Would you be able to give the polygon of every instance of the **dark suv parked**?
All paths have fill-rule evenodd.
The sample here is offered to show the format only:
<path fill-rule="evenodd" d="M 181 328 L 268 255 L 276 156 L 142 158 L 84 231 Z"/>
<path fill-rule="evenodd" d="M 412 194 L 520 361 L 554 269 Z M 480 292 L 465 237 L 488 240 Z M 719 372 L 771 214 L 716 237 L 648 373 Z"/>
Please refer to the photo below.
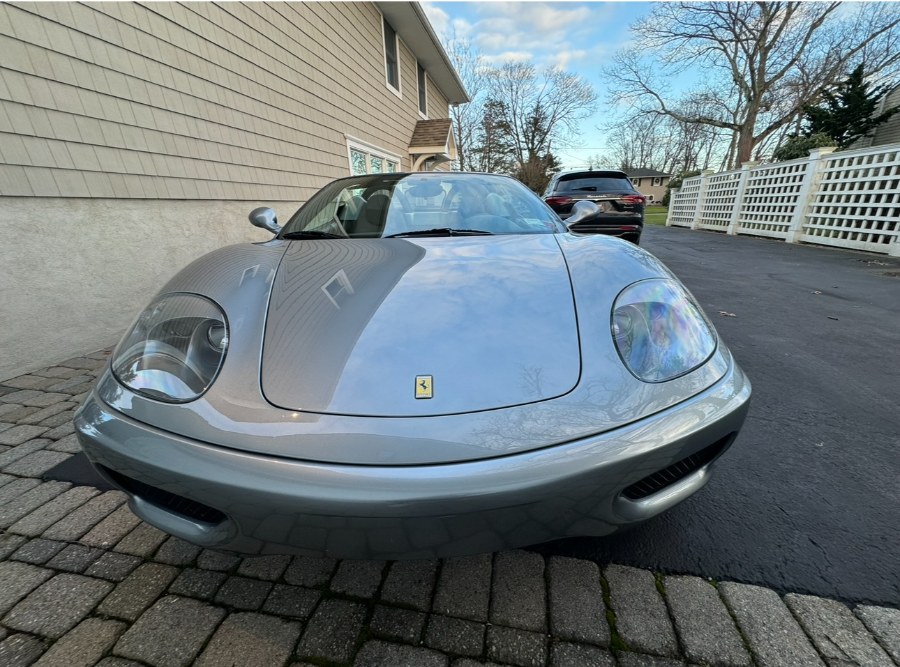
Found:
<path fill-rule="evenodd" d="M 573 205 L 580 200 L 588 200 L 597 204 L 601 210 L 598 214 L 579 221 L 570 227 L 572 231 L 580 233 L 605 234 L 617 236 L 638 244 L 644 223 L 645 197 L 636 190 L 623 171 L 612 170 L 581 170 L 558 173 L 552 178 L 544 194 L 543 200 L 563 219 L 570 215 Z"/>

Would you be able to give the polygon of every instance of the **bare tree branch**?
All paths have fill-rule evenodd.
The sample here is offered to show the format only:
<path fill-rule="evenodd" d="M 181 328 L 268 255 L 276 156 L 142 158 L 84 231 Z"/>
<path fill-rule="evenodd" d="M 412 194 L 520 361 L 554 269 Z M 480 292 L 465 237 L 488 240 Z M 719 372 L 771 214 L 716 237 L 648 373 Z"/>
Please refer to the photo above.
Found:
<path fill-rule="evenodd" d="M 612 86 L 615 102 L 631 102 L 639 113 L 666 116 L 678 121 L 733 131 L 734 165 L 766 152 L 783 128 L 794 125 L 804 105 L 818 102 L 822 89 L 832 86 L 862 61 L 868 74 L 875 78 L 895 79 L 900 71 L 900 3 L 862 3 L 846 7 L 840 2 L 781 2 L 702 2 L 659 3 L 648 18 L 633 26 L 634 46 L 618 54 L 605 73 Z M 704 71 L 704 84 L 682 96 L 672 96 L 662 82 L 688 69 Z M 688 101 L 715 94 L 723 95 L 717 101 L 692 108 Z"/>
<path fill-rule="evenodd" d="M 566 145 L 577 130 L 579 123 L 593 112 L 596 104 L 596 93 L 590 85 L 579 76 L 557 68 L 547 68 L 539 72 L 531 63 L 507 62 L 492 72 L 491 98 L 501 103 L 506 111 L 505 121 L 509 127 L 519 163 L 524 165 L 533 158 L 540 158 L 549 153 L 554 145 Z"/>

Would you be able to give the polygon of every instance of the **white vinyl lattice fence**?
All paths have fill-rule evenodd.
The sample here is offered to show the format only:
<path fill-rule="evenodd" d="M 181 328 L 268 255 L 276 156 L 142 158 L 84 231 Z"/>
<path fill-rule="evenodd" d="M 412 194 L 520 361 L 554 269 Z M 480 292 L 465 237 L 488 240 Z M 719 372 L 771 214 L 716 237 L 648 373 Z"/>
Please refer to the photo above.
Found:
<path fill-rule="evenodd" d="M 786 239 L 792 222 L 796 215 L 803 183 L 809 164 L 808 159 L 750 168 L 738 219 L 738 233 L 752 234 Z"/>
<path fill-rule="evenodd" d="M 809 158 L 764 165 L 746 164 L 739 170 L 717 173 L 708 172 L 685 180 L 679 190 L 673 190 L 667 225 L 726 231 L 730 234 L 748 234 L 877 252 L 900 256 L 900 143 L 886 146 L 834 153 L 832 149 L 819 149 L 811 152 Z"/>
<path fill-rule="evenodd" d="M 680 189 L 676 191 L 678 197 L 672 196 L 670 203 L 668 216 L 669 224 L 684 226 L 691 226 L 693 222 L 699 199 L 701 180 L 698 176 L 694 178 L 685 179 Z"/>
<path fill-rule="evenodd" d="M 727 230 L 731 220 L 733 210 L 736 204 L 741 174 L 739 170 L 709 175 L 704 197 L 700 210 L 698 226 L 703 229 Z"/>

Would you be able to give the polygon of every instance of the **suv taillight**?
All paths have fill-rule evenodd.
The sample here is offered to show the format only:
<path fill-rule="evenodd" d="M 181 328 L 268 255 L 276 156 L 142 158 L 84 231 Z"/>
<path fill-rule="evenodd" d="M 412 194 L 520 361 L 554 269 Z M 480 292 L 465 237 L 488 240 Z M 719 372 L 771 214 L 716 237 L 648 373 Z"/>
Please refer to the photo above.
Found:
<path fill-rule="evenodd" d="M 548 205 L 553 206 L 562 206 L 570 204 L 573 202 L 573 198 L 566 196 L 552 196 L 546 198 L 545 201 Z"/>
<path fill-rule="evenodd" d="M 641 195 L 627 195 L 619 197 L 619 201 L 625 204 L 633 205 L 645 203 L 645 197 Z"/>

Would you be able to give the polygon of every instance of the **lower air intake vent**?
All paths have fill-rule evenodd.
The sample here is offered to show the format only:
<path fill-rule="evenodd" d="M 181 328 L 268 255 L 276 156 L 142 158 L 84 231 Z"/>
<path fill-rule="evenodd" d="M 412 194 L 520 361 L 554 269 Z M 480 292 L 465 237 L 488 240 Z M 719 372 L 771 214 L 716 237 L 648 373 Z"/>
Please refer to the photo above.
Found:
<path fill-rule="evenodd" d="M 645 477 L 626 488 L 623 492 L 624 496 L 631 500 L 639 500 L 650 496 L 679 481 L 717 458 L 731 443 L 736 436 L 736 432 L 728 435 L 711 445 L 659 471 Z"/>
<path fill-rule="evenodd" d="M 145 501 L 191 520 L 211 524 L 218 524 L 227 518 L 225 514 L 213 508 L 179 495 L 155 487 L 123 475 L 104 466 L 100 466 L 105 474 L 109 476 L 113 481 L 127 491 L 139 497 Z"/>

